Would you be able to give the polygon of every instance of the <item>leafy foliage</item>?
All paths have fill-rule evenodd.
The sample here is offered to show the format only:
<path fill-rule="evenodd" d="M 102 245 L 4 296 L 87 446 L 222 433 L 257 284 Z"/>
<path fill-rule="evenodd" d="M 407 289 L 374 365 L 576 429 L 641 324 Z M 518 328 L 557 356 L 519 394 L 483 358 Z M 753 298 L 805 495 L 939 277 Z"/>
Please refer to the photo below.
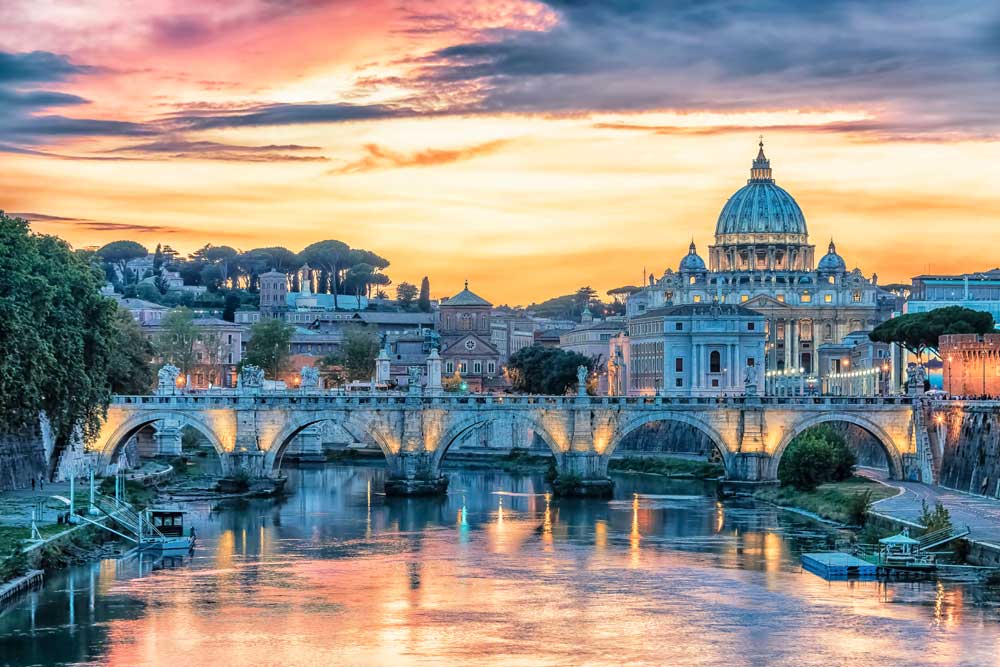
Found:
<path fill-rule="evenodd" d="M 536 394 L 561 395 L 577 385 L 577 367 L 582 365 L 591 371 L 594 361 L 581 354 L 536 344 L 521 349 L 509 358 L 507 368 L 513 380 L 514 391 Z"/>
<path fill-rule="evenodd" d="M 294 325 L 277 319 L 267 319 L 254 324 L 251 328 L 251 335 L 242 364 L 247 365 L 255 365 L 263 369 L 271 379 L 275 379 L 286 368 L 290 355 L 290 345 L 292 336 L 295 329 Z"/>
<path fill-rule="evenodd" d="M 396 295 L 397 301 L 400 307 L 405 310 L 409 310 L 413 305 L 418 295 L 418 290 L 416 286 L 410 283 L 404 281 L 399 284 L 396 289 Z"/>
<path fill-rule="evenodd" d="M 376 332 L 364 326 L 354 325 L 346 328 L 342 345 L 339 354 L 332 355 L 328 358 L 330 362 L 344 367 L 348 380 L 368 380 L 373 376 L 379 351 L 379 339 Z"/>
<path fill-rule="evenodd" d="M 197 361 L 195 347 L 199 334 L 197 327 L 194 322 L 194 312 L 184 306 L 170 311 L 161 319 L 161 329 L 157 339 L 157 347 L 159 355 L 164 362 L 172 364 L 178 367 L 183 375 L 187 375 Z"/>
<path fill-rule="evenodd" d="M 936 502 L 932 511 L 927 504 L 926 500 L 922 500 L 921 503 L 922 508 L 921 515 L 917 521 L 925 527 L 924 533 L 927 534 L 940 530 L 951 529 L 953 525 L 951 520 L 950 513 L 946 507 L 940 502 Z"/>
<path fill-rule="evenodd" d="M 155 351 L 153 345 L 143 332 L 133 317 L 126 311 L 118 309 L 114 333 L 117 339 L 115 343 L 118 353 L 111 359 L 107 370 L 111 391 L 116 394 L 147 394 L 154 384 L 154 374 L 151 362 Z"/>
<path fill-rule="evenodd" d="M 811 491 L 825 482 L 844 480 L 851 476 L 857 459 L 849 448 L 844 437 L 829 427 L 819 426 L 808 430 L 799 435 L 790 443 L 781 460 L 778 471 L 778 477 L 781 484 L 795 487 L 798 491 Z"/>
<path fill-rule="evenodd" d="M 418 309 L 423 312 L 427 313 L 431 311 L 429 278 L 425 276 L 422 280 L 421 283 L 418 300 Z"/>
<path fill-rule="evenodd" d="M 907 314 L 889 320 L 876 327 L 869 335 L 872 341 L 886 343 L 898 343 L 914 354 L 919 356 L 927 349 L 937 352 L 939 336 L 951 334 L 981 334 L 994 332 L 995 324 L 991 314 L 958 306 L 951 306 L 922 313 Z"/>
<path fill-rule="evenodd" d="M 148 254 L 148 250 L 143 246 L 136 242 L 128 240 L 119 240 L 107 244 L 99 249 L 95 254 L 108 264 L 117 268 L 119 274 L 125 282 L 129 282 L 127 279 L 127 271 L 126 266 L 129 261 L 144 257 Z"/>
<path fill-rule="evenodd" d="M 85 438 L 95 435 L 101 424 L 114 383 L 121 381 L 123 373 L 145 373 L 139 366 L 131 367 L 136 355 L 123 352 L 122 346 L 135 342 L 121 332 L 117 304 L 98 293 L 104 279 L 85 257 L 74 253 L 66 243 L 55 237 L 31 234 L 27 222 L 0 214 L 0 396 L 0 430 L 14 431 L 37 423 L 39 412 L 45 410 L 57 440 L 64 441 L 78 425 Z"/>

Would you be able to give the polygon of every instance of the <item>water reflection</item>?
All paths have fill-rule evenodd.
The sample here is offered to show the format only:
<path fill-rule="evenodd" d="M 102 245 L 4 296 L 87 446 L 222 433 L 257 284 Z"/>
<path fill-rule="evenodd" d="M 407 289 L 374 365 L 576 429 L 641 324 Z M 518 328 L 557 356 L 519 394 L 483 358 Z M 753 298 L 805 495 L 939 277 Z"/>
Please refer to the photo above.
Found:
<path fill-rule="evenodd" d="M 799 570 L 797 552 L 830 547 L 835 537 L 828 529 L 805 519 L 748 502 L 721 503 L 700 483 L 622 476 L 612 502 L 551 499 L 541 477 L 482 472 L 453 472 L 451 495 L 440 499 L 388 499 L 381 495 L 381 468 L 333 468 L 289 472 L 293 495 L 278 505 L 254 502 L 225 508 L 197 507 L 189 517 L 200 537 L 194 557 L 182 563 L 148 559 L 104 562 L 66 572 L 0 615 L 3 664 L 214 665 L 447 665 L 451 664 L 818 665 L 993 665 L 1000 634 L 995 601 L 986 589 L 951 584 L 851 582 L 829 583 Z"/>

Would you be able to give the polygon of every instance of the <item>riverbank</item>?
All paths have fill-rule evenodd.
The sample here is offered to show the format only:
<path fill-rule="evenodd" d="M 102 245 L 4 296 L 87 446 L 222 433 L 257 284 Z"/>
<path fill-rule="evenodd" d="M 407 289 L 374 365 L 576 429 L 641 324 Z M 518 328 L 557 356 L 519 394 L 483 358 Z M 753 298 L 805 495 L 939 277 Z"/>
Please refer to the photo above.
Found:
<path fill-rule="evenodd" d="M 797 509 L 824 519 L 849 526 L 860 526 L 864 524 L 868 509 L 872 503 L 895 496 L 899 491 L 862 476 L 853 476 L 847 480 L 822 484 L 813 491 L 805 492 L 790 486 L 771 486 L 759 489 L 752 494 L 754 499 L 790 509 Z"/>
<path fill-rule="evenodd" d="M 624 457 L 617 459 L 612 459 L 609 463 L 609 471 L 618 472 L 660 475 L 674 478 L 688 478 L 710 480 L 720 479 L 726 474 L 722 464 L 692 459 L 668 457 Z"/>

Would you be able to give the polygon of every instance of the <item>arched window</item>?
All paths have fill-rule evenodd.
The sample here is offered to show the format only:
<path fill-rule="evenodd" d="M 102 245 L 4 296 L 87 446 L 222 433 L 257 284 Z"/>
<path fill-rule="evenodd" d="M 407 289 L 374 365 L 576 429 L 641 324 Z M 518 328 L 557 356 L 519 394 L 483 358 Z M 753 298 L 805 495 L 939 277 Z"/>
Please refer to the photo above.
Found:
<path fill-rule="evenodd" d="M 715 350 L 710 353 L 710 373 L 721 373 L 721 355 L 719 351 Z"/>

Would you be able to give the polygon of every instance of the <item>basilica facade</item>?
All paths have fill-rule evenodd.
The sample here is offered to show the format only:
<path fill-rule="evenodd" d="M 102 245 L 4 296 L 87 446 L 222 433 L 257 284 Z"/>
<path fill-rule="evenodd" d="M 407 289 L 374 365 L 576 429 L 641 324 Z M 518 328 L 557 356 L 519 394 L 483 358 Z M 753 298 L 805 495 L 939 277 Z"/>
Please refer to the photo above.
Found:
<path fill-rule="evenodd" d="M 724 205 L 717 221 L 713 244 L 708 246 L 706 263 L 693 241 L 676 269 L 668 268 L 659 279 L 650 276 L 648 284 L 629 298 L 626 310 L 630 321 L 671 306 L 695 304 L 730 304 L 754 311 L 764 317 L 764 354 L 762 372 L 789 373 L 820 378 L 831 370 L 819 367 L 818 348 L 825 344 L 839 344 L 847 334 L 870 329 L 891 316 L 895 303 L 893 296 L 879 287 L 876 276 L 867 277 L 857 268 L 850 270 L 831 239 L 825 254 L 816 262 L 815 246 L 810 243 L 805 216 L 793 196 L 776 184 L 761 141 L 747 184 L 735 192 Z M 669 386 L 672 379 L 664 368 L 663 386 Z M 634 393 L 639 386 L 631 381 L 629 389 Z"/>

